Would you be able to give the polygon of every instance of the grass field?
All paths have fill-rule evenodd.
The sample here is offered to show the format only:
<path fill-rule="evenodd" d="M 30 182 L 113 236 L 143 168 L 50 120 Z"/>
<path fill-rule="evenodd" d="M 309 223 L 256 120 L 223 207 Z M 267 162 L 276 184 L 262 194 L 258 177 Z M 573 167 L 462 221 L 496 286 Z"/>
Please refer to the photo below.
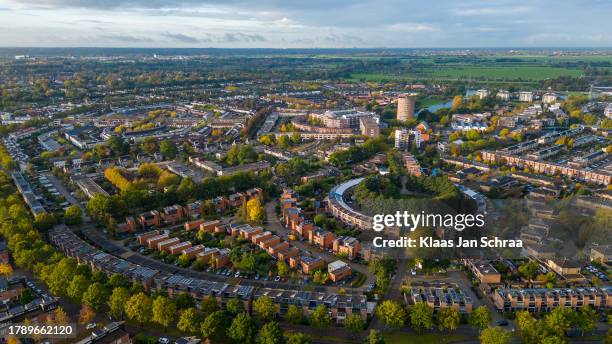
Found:
<path fill-rule="evenodd" d="M 437 67 L 428 67 L 412 73 L 395 75 L 382 73 L 356 73 L 352 74 L 350 79 L 354 81 L 407 81 L 417 79 L 463 80 L 468 79 L 482 79 L 494 81 L 517 81 L 532 82 L 562 76 L 580 77 L 583 73 L 577 69 L 562 68 L 545 66 L 523 66 L 519 65 L 513 66 L 504 65 L 496 66 L 478 66 L 456 65 L 448 65 Z"/>

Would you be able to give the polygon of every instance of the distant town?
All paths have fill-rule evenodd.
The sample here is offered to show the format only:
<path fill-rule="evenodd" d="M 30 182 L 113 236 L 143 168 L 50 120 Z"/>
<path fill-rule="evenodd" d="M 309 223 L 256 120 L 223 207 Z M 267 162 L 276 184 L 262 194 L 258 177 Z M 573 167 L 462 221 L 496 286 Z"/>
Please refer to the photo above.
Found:
<path fill-rule="evenodd" d="M 0 265 L 0 343 L 460 343 L 611 343 L 612 283 L 612 52 L 599 50 L 460 50 L 318 51 L 246 50 L 237 55 L 214 50 L 114 49 L 22 50 L 0 48 Z M 478 219 L 482 222 L 408 227 L 392 225 L 377 229 L 376 215 L 400 212 L 447 214 L 458 221 Z M 71 330 L 66 338 L 41 329 L 53 326 Z M 17 324 L 30 331 L 27 335 L 16 333 Z M 401 246 L 402 240 L 426 244 Z"/>

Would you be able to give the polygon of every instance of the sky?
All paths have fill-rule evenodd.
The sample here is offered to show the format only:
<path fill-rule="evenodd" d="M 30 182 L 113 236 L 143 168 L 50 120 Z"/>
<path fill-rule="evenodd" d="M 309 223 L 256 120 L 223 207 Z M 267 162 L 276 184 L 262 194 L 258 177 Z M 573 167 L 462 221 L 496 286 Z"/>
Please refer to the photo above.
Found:
<path fill-rule="evenodd" d="M 183 47 L 256 48 L 452 48 L 519 47 L 612 47 L 612 0 L 319 0 L 61 0 L 0 0 L 0 47 L 130 47 L 179 48 Z"/>

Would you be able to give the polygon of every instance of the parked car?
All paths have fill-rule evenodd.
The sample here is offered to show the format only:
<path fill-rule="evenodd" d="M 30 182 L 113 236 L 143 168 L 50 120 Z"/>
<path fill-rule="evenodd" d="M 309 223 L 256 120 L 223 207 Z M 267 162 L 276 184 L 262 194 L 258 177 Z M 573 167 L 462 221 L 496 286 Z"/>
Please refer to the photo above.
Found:
<path fill-rule="evenodd" d="M 89 330 L 93 329 L 98 325 L 95 323 L 90 323 L 86 325 L 86 329 Z"/>

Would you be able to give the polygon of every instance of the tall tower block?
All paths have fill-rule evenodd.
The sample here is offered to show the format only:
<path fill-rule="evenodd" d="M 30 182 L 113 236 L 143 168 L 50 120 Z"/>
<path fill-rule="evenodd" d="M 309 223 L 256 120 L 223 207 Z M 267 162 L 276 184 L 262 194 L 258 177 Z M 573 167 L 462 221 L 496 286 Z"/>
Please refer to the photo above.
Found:
<path fill-rule="evenodd" d="M 414 118 L 415 103 L 417 94 L 413 93 L 407 94 L 402 94 L 398 96 L 397 105 L 397 120 L 402 121 L 407 121 Z"/>

